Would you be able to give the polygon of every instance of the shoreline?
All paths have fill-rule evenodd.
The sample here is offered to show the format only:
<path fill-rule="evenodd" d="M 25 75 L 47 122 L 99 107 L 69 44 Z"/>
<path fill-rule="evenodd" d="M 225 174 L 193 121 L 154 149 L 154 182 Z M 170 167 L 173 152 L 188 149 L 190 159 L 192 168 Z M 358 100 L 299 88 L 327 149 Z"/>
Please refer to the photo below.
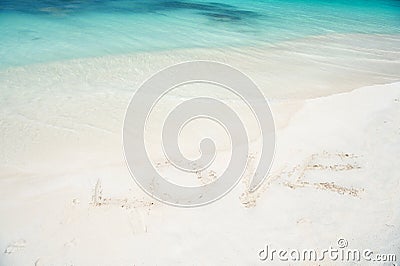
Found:
<path fill-rule="evenodd" d="M 160 52 L 149 52 L 68 60 L 0 69 L 0 86 L 6 88 L 21 85 L 28 87 L 29 82 L 38 81 L 44 82 L 46 87 L 50 83 L 63 82 L 72 85 L 78 84 L 82 87 L 95 87 L 108 86 L 112 89 L 133 91 L 145 80 L 158 71 L 170 65 L 193 60 L 209 60 L 222 62 L 239 69 L 255 81 L 267 98 L 272 99 L 307 99 L 349 91 L 365 86 L 392 83 L 400 80 L 400 38 L 400 34 L 389 35 L 379 34 L 375 35 L 365 34 L 332 34 L 315 36 L 253 47 L 209 49 L 182 49 Z M 21 84 L 21 75 L 26 81 Z"/>

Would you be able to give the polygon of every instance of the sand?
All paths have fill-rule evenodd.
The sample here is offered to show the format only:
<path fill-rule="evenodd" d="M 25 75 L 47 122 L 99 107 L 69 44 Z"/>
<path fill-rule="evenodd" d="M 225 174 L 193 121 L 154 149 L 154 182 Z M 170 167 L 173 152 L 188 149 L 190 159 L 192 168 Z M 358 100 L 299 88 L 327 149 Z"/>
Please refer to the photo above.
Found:
<path fill-rule="evenodd" d="M 245 265 L 266 264 L 257 255 L 267 244 L 276 248 L 309 248 L 322 249 L 337 245 L 338 238 L 345 238 L 351 248 L 370 249 L 378 253 L 400 254 L 400 180 L 396 167 L 400 162 L 400 82 L 400 54 L 398 37 L 335 36 L 317 37 L 271 47 L 233 51 L 175 51 L 167 53 L 131 55 L 76 60 L 8 69 L 0 72 L 1 103 L 0 202 L 0 265 Z M 257 162 L 257 152 L 250 154 L 248 168 L 241 183 L 224 198 L 210 205 L 192 209 L 171 207 L 155 201 L 140 190 L 130 176 L 123 157 L 121 136 L 124 111 L 135 88 L 156 70 L 172 63 L 190 59 L 211 59 L 229 63 L 249 75 L 269 98 L 276 123 L 277 145 L 275 160 L 266 182 L 254 193 L 249 193 L 246 186 Z M 201 172 L 196 178 L 201 182 L 210 182 L 222 168 Z M 160 172 L 168 173 L 172 166 L 154 155 L 155 164 Z M 252 139 L 252 149 L 257 150 L 258 144 L 256 133 Z M 322 265 L 342 265 L 342 263 L 325 261 Z M 226 149 L 221 147 L 221 158 L 227 158 Z M 328 51 L 330 56 L 321 56 Z"/>

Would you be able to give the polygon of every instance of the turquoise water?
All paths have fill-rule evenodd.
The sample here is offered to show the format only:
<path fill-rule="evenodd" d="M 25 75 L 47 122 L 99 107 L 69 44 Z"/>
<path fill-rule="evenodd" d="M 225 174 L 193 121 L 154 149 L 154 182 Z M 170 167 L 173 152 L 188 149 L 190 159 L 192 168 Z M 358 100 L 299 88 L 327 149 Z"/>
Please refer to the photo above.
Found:
<path fill-rule="evenodd" d="M 34 0 L 0 0 L 0 68 L 76 58 L 129 53 L 200 47 L 223 49 L 228 46 L 253 46 L 315 35 L 338 33 L 394 34 L 400 33 L 400 1 L 390 0 L 358 0 L 340 1 L 295 0 L 291 1 L 273 0 L 256 0 L 252 1 L 234 0 L 189 1 L 185 0 L 50 0 L 43 1 Z"/>

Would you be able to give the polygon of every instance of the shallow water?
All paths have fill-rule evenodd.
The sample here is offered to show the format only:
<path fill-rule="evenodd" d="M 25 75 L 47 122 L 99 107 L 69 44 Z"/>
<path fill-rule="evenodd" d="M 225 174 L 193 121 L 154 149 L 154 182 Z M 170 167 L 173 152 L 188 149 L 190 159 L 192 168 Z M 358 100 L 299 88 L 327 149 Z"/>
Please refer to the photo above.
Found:
<path fill-rule="evenodd" d="M 400 2 L 392 0 L 319 1 L 313 0 L 292 1 L 274 0 L 259 0 L 255 1 L 233 0 L 190 1 L 186 0 L 103 0 L 59 0 L 53 1 L 3 0 L 0 4 L 0 68 L 76 58 L 131 53 L 147 51 L 159 51 L 195 47 L 221 49 L 226 47 L 255 46 L 315 35 L 339 33 L 395 34 L 400 33 Z"/>

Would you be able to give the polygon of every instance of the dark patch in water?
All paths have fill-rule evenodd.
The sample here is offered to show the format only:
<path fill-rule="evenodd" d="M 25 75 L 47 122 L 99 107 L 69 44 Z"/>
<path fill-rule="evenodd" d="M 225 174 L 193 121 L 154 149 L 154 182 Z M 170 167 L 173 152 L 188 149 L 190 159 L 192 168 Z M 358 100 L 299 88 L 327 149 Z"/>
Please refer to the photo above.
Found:
<path fill-rule="evenodd" d="M 211 2 L 201 3 L 190 2 L 178 1 L 163 1 L 158 4 L 158 8 L 161 10 L 176 10 L 180 9 L 185 10 L 192 10 L 213 20 L 223 22 L 228 22 L 239 21 L 244 19 L 253 18 L 259 16 L 259 14 L 255 12 L 246 10 L 242 10 L 232 5 L 220 3 Z"/>
<path fill-rule="evenodd" d="M 193 2 L 177 1 L 163 1 L 161 2 L 160 2 L 159 6 L 165 9 L 188 9 L 200 11 L 216 11 L 226 9 L 224 10 L 233 9 L 236 7 L 226 4 L 222 4 L 210 2 L 211 3 L 197 3 Z"/>
<path fill-rule="evenodd" d="M 199 13 L 199 14 L 204 15 L 208 17 L 213 20 L 221 22 L 229 22 L 240 21 L 242 17 L 238 16 L 226 14 L 216 13 L 207 12 Z"/>
<path fill-rule="evenodd" d="M 115 12 L 126 13 L 161 13 L 179 10 L 191 10 L 196 13 L 206 16 L 208 18 L 216 21 L 227 22 L 239 21 L 245 19 L 253 18 L 260 15 L 258 13 L 251 11 L 240 9 L 233 5 L 223 3 L 211 2 L 195 2 L 179 0 L 134 0 L 130 1 L 110 0 L 43 0 L 39 1 L 31 0 L 2 0 L 0 10 L 14 10 L 22 12 L 54 15 L 63 14 L 68 14 L 87 11 L 95 11 L 111 13 Z"/>

